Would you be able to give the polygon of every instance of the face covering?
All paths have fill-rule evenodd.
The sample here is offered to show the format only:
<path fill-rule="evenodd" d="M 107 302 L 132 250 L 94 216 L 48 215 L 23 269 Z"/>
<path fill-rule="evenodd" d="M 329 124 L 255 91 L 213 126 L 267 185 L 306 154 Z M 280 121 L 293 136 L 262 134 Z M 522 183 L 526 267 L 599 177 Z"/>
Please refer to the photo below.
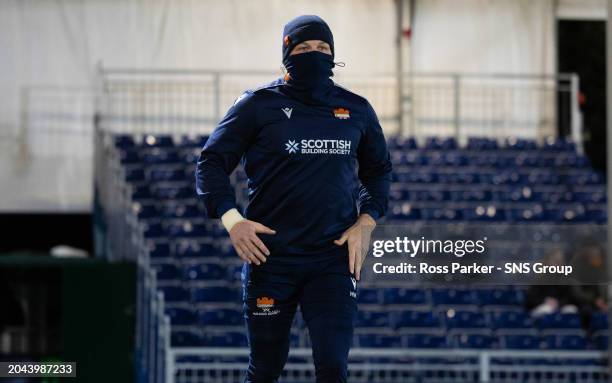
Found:
<path fill-rule="evenodd" d="M 284 65 L 289 74 L 285 88 L 291 96 L 309 105 L 324 105 L 329 103 L 334 84 L 330 78 L 333 74 L 332 69 L 335 65 L 332 56 L 323 52 L 314 51 L 310 52 L 292 55 L 287 57 L 284 61 Z"/>

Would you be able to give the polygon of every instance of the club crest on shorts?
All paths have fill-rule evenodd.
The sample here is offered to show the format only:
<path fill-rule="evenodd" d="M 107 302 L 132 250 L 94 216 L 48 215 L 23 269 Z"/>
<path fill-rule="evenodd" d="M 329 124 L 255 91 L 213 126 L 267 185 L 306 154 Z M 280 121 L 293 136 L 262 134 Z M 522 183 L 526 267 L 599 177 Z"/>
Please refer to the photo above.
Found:
<path fill-rule="evenodd" d="M 346 119 L 350 118 L 350 114 L 348 109 L 342 108 L 335 108 L 333 111 L 336 118 L 342 119 Z"/>
<path fill-rule="evenodd" d="M 267 297 L 258 297 L 256 300 L 256 305 L 259 310 L 254 312 L 253 315 L 264 316 L 274 315 L 278 314 L 281 310 L 275 309 L 275 302 L 273 298 Z"/>

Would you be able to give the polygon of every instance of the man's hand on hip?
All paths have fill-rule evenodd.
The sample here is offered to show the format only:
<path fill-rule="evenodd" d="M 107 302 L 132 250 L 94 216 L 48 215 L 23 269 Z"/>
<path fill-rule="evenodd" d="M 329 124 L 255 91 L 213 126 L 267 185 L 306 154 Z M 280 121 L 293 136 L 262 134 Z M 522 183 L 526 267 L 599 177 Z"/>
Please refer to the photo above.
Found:
<path fill-rule="evenodd" d="M 232 243 L 240 258 L 249 263 L 254 263 L 259 265 L 263 262 L 266 262 L 266 258 L 270 253 L 266 246 L 257 235 L 257 233 L 270 234 L 276 234 L 276 231 L 260 223 L 250 220 L 244 219 L 232 225 L 229 235 Z"/>
<path fill-rule="evenodd" d="M 370 236 L 376 225 L 376 221 L 368 214 L 361 214 L 355 224 L 354 224 L 344 232 L 340 238 L 334 241 L 336 245 L 341 246 L 346 242 L 348 242 L 349 257 L 349 268 L 350 272 L 355 274 L 356 280 L 360 280 L 360 271 L 369 248 Z"/>

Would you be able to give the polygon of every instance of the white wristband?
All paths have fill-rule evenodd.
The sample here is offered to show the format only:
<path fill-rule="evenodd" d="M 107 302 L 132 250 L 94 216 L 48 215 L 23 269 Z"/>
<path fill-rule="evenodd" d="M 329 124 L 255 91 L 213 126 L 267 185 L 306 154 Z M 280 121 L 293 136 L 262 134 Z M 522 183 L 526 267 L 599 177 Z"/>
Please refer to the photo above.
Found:
<path fill-rule="evenodd" d="M 223 225 L 226 229 L 228 233 L 229 233 L 233 226 L 237 223 L 245 219 L 239 212 L 236 208 L 232 208 L 226 212 L 222 215 L 221 220 Z"/>

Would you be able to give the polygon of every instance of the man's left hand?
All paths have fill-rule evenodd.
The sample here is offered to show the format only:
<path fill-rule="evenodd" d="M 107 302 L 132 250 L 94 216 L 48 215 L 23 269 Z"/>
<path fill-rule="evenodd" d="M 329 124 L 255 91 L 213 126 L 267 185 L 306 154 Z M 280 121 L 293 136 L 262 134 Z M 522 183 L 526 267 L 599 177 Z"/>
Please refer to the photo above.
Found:
<path fill-rule="evenodd" d="M 349 257 L 349 269 L 351 273 L 354 273 L 356 280 L 360 280 L 360 271 L 364 260 L 368 252 L 371 232 L 372 232 L 376 225 L 376 221 L 368 214 L 365 213 L 360 215 L 356 223 L 354 224 L 344 232 L 340 238 L 334 241 L 336 245 L 341 246 L 346 242 L 348 242 Z"/>

